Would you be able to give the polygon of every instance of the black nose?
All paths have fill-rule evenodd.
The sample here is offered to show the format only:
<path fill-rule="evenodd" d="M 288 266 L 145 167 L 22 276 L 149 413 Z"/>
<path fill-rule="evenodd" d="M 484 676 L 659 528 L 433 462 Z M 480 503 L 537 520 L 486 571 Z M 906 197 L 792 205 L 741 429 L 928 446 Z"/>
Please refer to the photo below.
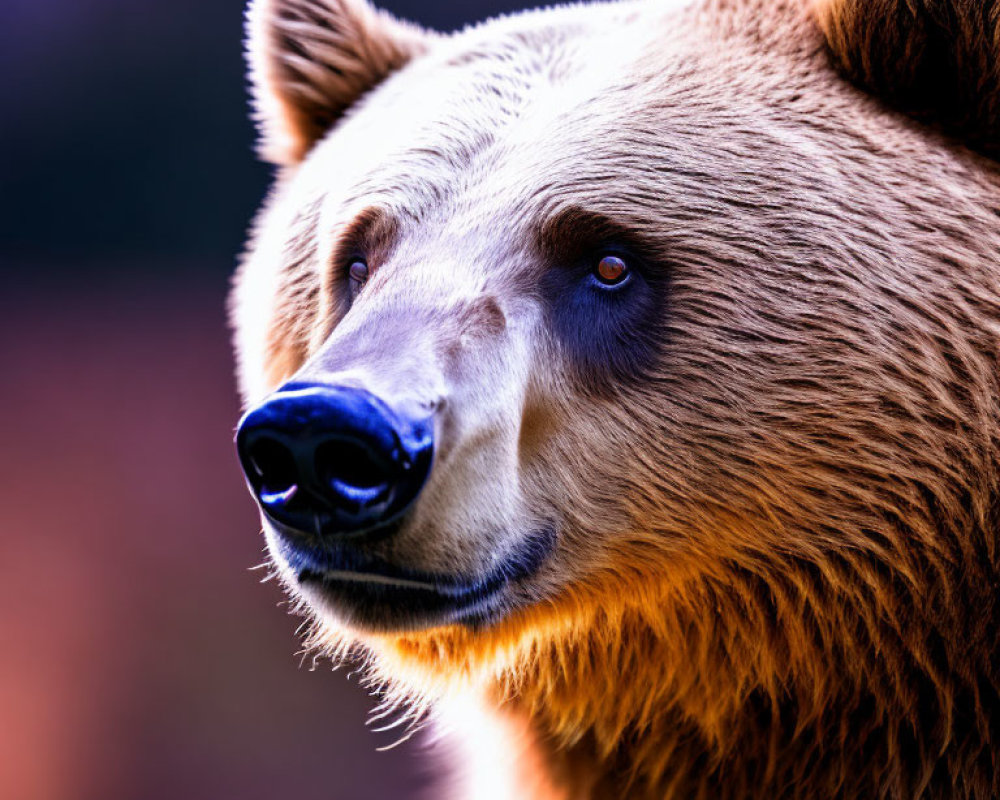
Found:
<path fill-rule="evenodd" d="M 349 534 L 378 528 L 396 519 L 415 499 L 429 474 L 433 445 L 432 418 L 415 419 L 395 411 L 370 392 L 354 388 L 302 383 L 286 385 L 258 406 L 247 412 L 239 424 L 236 441 L 240 461 L 254 496 L 270 518 L 293 531 L 319 535 Z"/>

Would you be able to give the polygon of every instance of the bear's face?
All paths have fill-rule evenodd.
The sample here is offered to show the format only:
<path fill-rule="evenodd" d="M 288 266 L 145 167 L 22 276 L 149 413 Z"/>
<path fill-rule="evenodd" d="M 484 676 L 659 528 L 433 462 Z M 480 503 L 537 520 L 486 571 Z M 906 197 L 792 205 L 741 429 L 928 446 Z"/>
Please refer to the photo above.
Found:
<path fill-rule="evenodd" d="M 669 323 L 669 231 L 656 224 L 664 163 L 641 167 L 634 146 L 670 117 L 668 104 L 633 94 L 636 66 L 652 56 L 649 39 L 633 11 L 604 7 L 583 26 L 566 12 L 551 12 L 483 27 L 408 66 L 366 97 L 285 179 L 262 220 L 236 293 L 243 383 L 252 400 L 290 380 L 363 386 L 394 407 L 421 408 L 434 415 L 434 466 L 398 533 L 364 547 L 399 570 L 470 589 L 468 596 L 425 613 L 365 599 L 328 609 L 339 619 L 371 629 L 489 620 L 548 595 L 599 560 L 603 543 L 630 527 L 625 503 L 631 478 L 645 471 L 632 449 L 644 391 L 661 371 Z M 321 590 L 301 584 L 270 527 L 270 546 L 289 583 L 320 607 L 328 604 Z M 363 278 L 350 275 L 360 262 L 368 269 Z"/>
<path fill-rule="evenodd" d="M 381 43 L 385 70 L 338 107 L 333 123 L 287 99 L 308 94 L 314 53 L 301 44 L 285 61 L 274 54 L 259 70 L 285 104 L 272 111 L 271 158 L 288 162 L 248 250 L 233 297 L 241 384 L 251 406 L 288 383 L 360 388 L 401 413 L 432 420 L 434 461 L 420 493 L 386 536 L 328 537 L 304 549 L 323 552 L 325 575 L 303 566 L 303 546 L 264 517 L 269 548 L 286 585 L 333 626 L 374 635 L 451 625 L 509 624 L 584 591 L 615 604 L 653 592 L 664 595 L 700 575 L 724 582 L 735 566 L 809 561 L 830 548 L 884 548 L 881 528 L 921 491 L 902 481 L 964 446 L 947 426 L 928 426 L 927 417 L 952 403 L 941 358 L 974 373 L 973 387 L 987 387 L 985 351 L 951 332 L 950 311 L 934 299 L 961 294 L 966 304 L 985 303 L 987 252 L 998 243 L 994 173 L 973 158 L 947 160 L 940 139 L 864 97 L 829 66 L 819 27 L 793 2 L 762 21 L 755 3 L 711 4 L 685 12 L 635 3 L 552 10 L 496 21 L 451 38 L 415 32 L 354 3 L 340 3 L 315 41 L 336 48 L 336 14 L 362 14 L 359 30 Z M 259 4 L 256 20 L 269 46 L 309 23 L 311 2 Z M 974 394 L 954 399 L 989 415 L 991 400 Z M 962 235 L 930 233 L 926 208 L 942 209 L 935 224 Z M 958 252 L 967 267 L 959 274 L 941 267 Z"/>

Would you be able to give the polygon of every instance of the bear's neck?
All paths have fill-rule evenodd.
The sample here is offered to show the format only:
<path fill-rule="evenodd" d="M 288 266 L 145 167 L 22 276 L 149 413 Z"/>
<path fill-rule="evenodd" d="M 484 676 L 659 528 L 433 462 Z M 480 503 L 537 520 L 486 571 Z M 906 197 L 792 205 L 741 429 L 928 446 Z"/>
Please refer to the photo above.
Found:
<path fill-rule="evenodd" d="M 875 797 L 974 800 L 999 797 L 1000 696 L 995 664 L 1000 663 L 1000 609 L 995 598 L 999 569 L 992 552 L 973 545 L 951 562 L 894 550 L 895 563 L 846 549 L 809 562 L 790 554 L 778 563 L 727 563 L 724 570 L 673 564 L 579 583 L 555 599 L 526 608 L 483 630 L 456 626 L 379 641 L 375 661 L 381 675 L 420 697 L 447 697 L 471 691 L 482 696 L 499 731 L 482 744 L 488 726 L 466 718 L 463 737 L 475 757 L 496 754 L 504 766 L 491 774 L 516 778 L 520 785 L 508 792 L 483 791 L 483 782 L 459 796 L 540 800 L 689 800 L 696 797 L 717 800 L 864 800 Z M 987 536 L 972 532 L 966 542 L 986 542 Z M 470 703 L 461 701 L 458 716 L 469 716 Z"/>
<path fill-rule="evenodd" d="M 820 595 L 813 606 L 802 586 L 759 583 L 747 575 L 748 584 L 733 591 L 706 591 L 654 614 L 624 610 L 604 619 L 601 612 L 577 627 L 579 638 L 563 631 L 547 643 L 537 643 L 529 659 L 502 674 L 490 690 L 490 703 L 505 721 L 515 761 L 525 766 L 525 786 L 514 796 L 539 800 L 682 799 L 867 798 L 880 797 L 993 798 L 997 781 L 988 744 L 997 691 L 981 692 L 983 670 L 977 658 L 946 650 L 945 641 L 967 641 L 973 654 L 997 648 L 971 628 L 955 638 L 955 627 L 944 637 L 942 626 L 959 625 L 884 595 L 871 615 L 859 616 L 859 598 Z"/>

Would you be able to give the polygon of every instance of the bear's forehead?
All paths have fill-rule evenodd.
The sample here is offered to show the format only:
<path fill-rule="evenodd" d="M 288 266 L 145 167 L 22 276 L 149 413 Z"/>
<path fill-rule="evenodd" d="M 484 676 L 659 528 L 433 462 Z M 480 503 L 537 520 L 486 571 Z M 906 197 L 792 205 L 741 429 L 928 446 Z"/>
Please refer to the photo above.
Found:
<path fill-rule="evenodd" d="M 698 205 L 698 197 L 751 173 L 755 193 L 770 174 L 781 175 L 772 162 L 805 164 L 823 150 L 810 141 L 810 126 L 796 126 L 766 113 L 769 92 L 795 92 L 794 79 L 784 67 L 745 49 L 747 42 L 717 35 L 713 20 L 647 3 L 589 7 L 589 17 L 554 9 L 497 21 L 447 40 L 393 76 L 359 102 L 306 159 L 291 182 L 292 205 L 309 210 L 319 236 L 330 236 L 371 208 L 451 231 L 498 228 L 515 237 L 566 209 L 584 209 L 629 226 L 664 225 L 663 202 Z M 788 189 L 776 184 L 774 194 Z"/>
<path fill-rule="evenodd" d="M 544 192 L 549 200 L 560 187 L 576 187 L 590 166 L 606 172 L 615 156 L 626 163 L 632 152 L 630 141 L 659 110 L 652 84 L 646 92 L 634 91 L 639 76 L 659 48 L 650 27 L 619 7 L 607 7 L 586 24 L 557 12 L 543 11 L 521 18 L 500 20 L 456 37 L 396 74 L 362 100 L 314 150 L 297 172 L 303 196 L 325 195 L 324 207 L 334 216 L 359 206 L 386 205 L 417 217 L 454 212 L 451 201 L 470 207 L 514 203 Z"/>

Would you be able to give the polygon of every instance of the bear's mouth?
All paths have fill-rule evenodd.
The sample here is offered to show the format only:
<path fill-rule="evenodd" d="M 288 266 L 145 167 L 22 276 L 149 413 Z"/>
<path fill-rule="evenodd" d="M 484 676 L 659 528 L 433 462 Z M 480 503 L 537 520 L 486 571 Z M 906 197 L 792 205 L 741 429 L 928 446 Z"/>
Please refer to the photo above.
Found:
<path fill-rule="evenodd" d="M 395 564 L 363 551 L 348 540 L 317 543 L 276 530 L 274 539 L 279 555 L 288 565 L 309 603 L 319 610 L 327 610 L 353 628 L 363 631 L 384 633 L 405 631 L 451 624 L 479 627 L 493 623 L 514 608 L 509 587 L 537 572 L 555 547 L 556 529 L 550 526 L 536 530 L 522 538 L 519 545 L 503 557 L 486 573 L 473 577 L 416 571 Z"/>

